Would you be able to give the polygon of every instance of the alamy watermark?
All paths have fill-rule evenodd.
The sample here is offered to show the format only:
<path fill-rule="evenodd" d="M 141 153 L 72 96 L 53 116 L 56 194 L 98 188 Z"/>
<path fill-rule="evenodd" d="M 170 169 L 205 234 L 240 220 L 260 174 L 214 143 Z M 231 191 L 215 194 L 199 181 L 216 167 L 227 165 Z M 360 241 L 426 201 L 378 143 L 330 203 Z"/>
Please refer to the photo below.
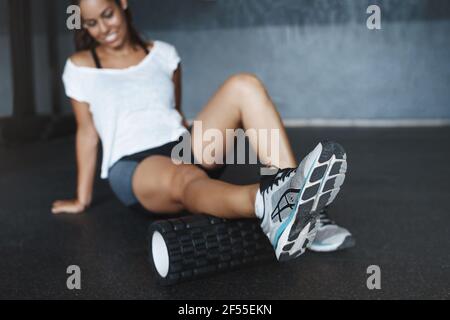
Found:
<path fill-rule="evenodd" d="M 75 5 L 71 5 L 67 7 L 66 13 L 69 15 L 66 21 L 66 25 L 69 30 L 80 30 L 82 27 L 81 14 L 81 10 L 79 6 Z"/>
<path fill-rule="evenodd" d="M 72 265 L 67 268 L 66 273 L 70 275 L 67 279 L 66 284 L 67 288 L 70 290 L 81 290 L 81 268 L 76 265 Z"/>
<path fill-rule="evenodd" d="M 366 283 L 368 289 L 371 290 L 381 290 L 381 268 L 376 265 L 372 265 L 367 268 L 367 274 L 370 275 L 367 280 Z"/>
<path fill-rule="evenodd" d="M 66 21 L 66 25 L 69 30 L 80 30 L 82 27 L 81 10 L 78 5 L 71 5 L 67 7 L 66 12 L 68 16 Z M 378 30 L 382 29 L 381 26 L 381 8 L 377 5 L 371 5 L 367 8 L 366 13 L 371 15 L 367 18 L 366 25 L 369 30 Z"/>
<path fill-rule="evenodd" d="M 371 5 L 367 8 L 366 13 L 370 15 L 367 20 L 366 25 L 369 30 L 380 30 L 381 28 L 381 8 L 377 5 Z"/>
<path fill-rule="evenodd" d="M 265 167 L 261 167 L 261 175 L 271 175 L 275 173 L 280 163 L 280 129 L 248 129 L 244 131 L 243 129 L 226 129 L 224 134 L 221 130 L 213 128 L 203 130 L 203 125 L 202 121 L 195 121 L 193 127 L 193 137 L 189 132 L 184 135 L 181 140 L 172 150 L 171 159 L 176 165 L 187 164 L 213 165 L 250 164 L 258 164 L 258 157 Z M 246 136 L 251 144 L 247 145 Z"/>
<path fill-rule="evenodd" d="M 69 30 L 80 30 L 82 27 L 81 10 L 78 5 L 71 5 L 67 7 L 66 12 L 68 16 L 66 21 L 66 25 Z M 382 30 L 381 23 L 381 8 L 377 5 L 371 5 L 367 8 L 366 13 L 371 15 L 367 18 L 366 25 L 369 30 Z"/>

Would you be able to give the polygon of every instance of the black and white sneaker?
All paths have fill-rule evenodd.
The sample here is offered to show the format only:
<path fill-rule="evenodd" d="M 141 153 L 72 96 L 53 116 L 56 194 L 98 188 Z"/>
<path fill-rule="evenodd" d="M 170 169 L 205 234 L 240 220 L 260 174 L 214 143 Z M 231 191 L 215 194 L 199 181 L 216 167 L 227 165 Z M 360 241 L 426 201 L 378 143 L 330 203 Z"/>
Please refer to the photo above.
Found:
<path fill-rule="evenodd" d="M 280 170 L 276 175 L 263 177 L 260 188 L 256 197 L 255 209 L 257 217 L 261 220 L 261 227 L 271 242 L 279 261 L 286 261 L 294 259 L 304 253 L 309 244 L 313 242 L 317 232 L 317 220 L 320 212 L 335 199 L 344 181 L 347 168 L 346 155 L 344 150 L 339 144 L 332 142 L 322 142 L 307 156 L 303 159 L 298 168 Z"/>
<path fill-rule="evenodd" d="M 338 225 L 329 217 L 327 207 L 319 214 L 319 218 L 317 223 L 318 227 L 317 235 L 314 240 L 310 245 L 308 249 L 312 251 L 319 252 L 332 252 L 347 249 L 354 247 L 356 242 L 354 238 L 350 232 L 346 229 Z"/>

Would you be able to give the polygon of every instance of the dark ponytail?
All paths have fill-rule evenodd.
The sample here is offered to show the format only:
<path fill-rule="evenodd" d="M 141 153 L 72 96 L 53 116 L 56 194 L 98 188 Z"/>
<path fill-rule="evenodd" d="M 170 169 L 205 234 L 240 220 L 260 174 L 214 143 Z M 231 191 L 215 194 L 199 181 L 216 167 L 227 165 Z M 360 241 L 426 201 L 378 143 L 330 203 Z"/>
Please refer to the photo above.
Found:
<path fill-rule="evenodd" d="M 74 38 L 76 51 L 90 50 L 98 45 L 97 41 L 93 38 L 91 36 L 88 31 L 84 28 L 75 31 L 75 36 Z M 146 47 L 145 41 L 142 38 L 134 26 L 133 23 L 131 11 L 128 7 L 124 12 L 129 33 L 132 45 L 136 45 L 142 47 Z M 81 0 L 72 0 L 73 4 L 79 5 Z M 120 0 L 114 0 L 117 5 L 121 8 Z"/>

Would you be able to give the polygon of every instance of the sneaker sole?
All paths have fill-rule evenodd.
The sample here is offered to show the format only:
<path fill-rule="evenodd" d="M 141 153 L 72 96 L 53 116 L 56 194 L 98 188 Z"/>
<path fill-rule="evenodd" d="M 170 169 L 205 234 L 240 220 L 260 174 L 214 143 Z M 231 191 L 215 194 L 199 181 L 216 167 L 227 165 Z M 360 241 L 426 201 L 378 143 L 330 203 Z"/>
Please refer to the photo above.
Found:
<path fill-rule="evenodd" d="M 340 145 L 334 142 L 321 142 L 322 148 L 319 156 L 315 160 L 307 169 L 308 174 L 301 191 L 298 197 L 297 204 L 291 215 L 285 228 L 278 239 L 276 247 L 276 255 L 279 261 L 283 262 L 295 259 L 304 253 L 306 249 L 314 240 L 317 233 L 317 220 L 320 212 L 327 206 L 333 202 L 339 192 L 341 187 L 345 180 L 345 174 L 347 170 L 346 154 L 344 148 Z"/>
<path fill-rule="evenodd" d="M 324 253 L 330 252 L 334 252 L 349 249 L 355 247 L 356 243 L 356 242 L 353 236 L 350 235 L 346 237 L 343 241 L 336 244 L 326 245 L 312 245 L 308 248 L 310 251 Z"/>

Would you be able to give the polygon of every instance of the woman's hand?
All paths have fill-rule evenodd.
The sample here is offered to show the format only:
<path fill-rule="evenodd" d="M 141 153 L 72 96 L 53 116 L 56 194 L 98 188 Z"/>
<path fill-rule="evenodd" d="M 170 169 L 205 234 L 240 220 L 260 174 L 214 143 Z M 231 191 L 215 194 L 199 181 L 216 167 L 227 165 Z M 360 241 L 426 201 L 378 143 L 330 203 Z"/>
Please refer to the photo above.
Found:
<path fill-rule="evenodd" d="M 82 213 L 86 210 L 87 206 L 79 201 L 80 200 L 74 199 L 76 200 L 72 200 L 54 201 L 52 209 L 52 213 L 56 215 L 59 214 L 78 214 Z"/>

